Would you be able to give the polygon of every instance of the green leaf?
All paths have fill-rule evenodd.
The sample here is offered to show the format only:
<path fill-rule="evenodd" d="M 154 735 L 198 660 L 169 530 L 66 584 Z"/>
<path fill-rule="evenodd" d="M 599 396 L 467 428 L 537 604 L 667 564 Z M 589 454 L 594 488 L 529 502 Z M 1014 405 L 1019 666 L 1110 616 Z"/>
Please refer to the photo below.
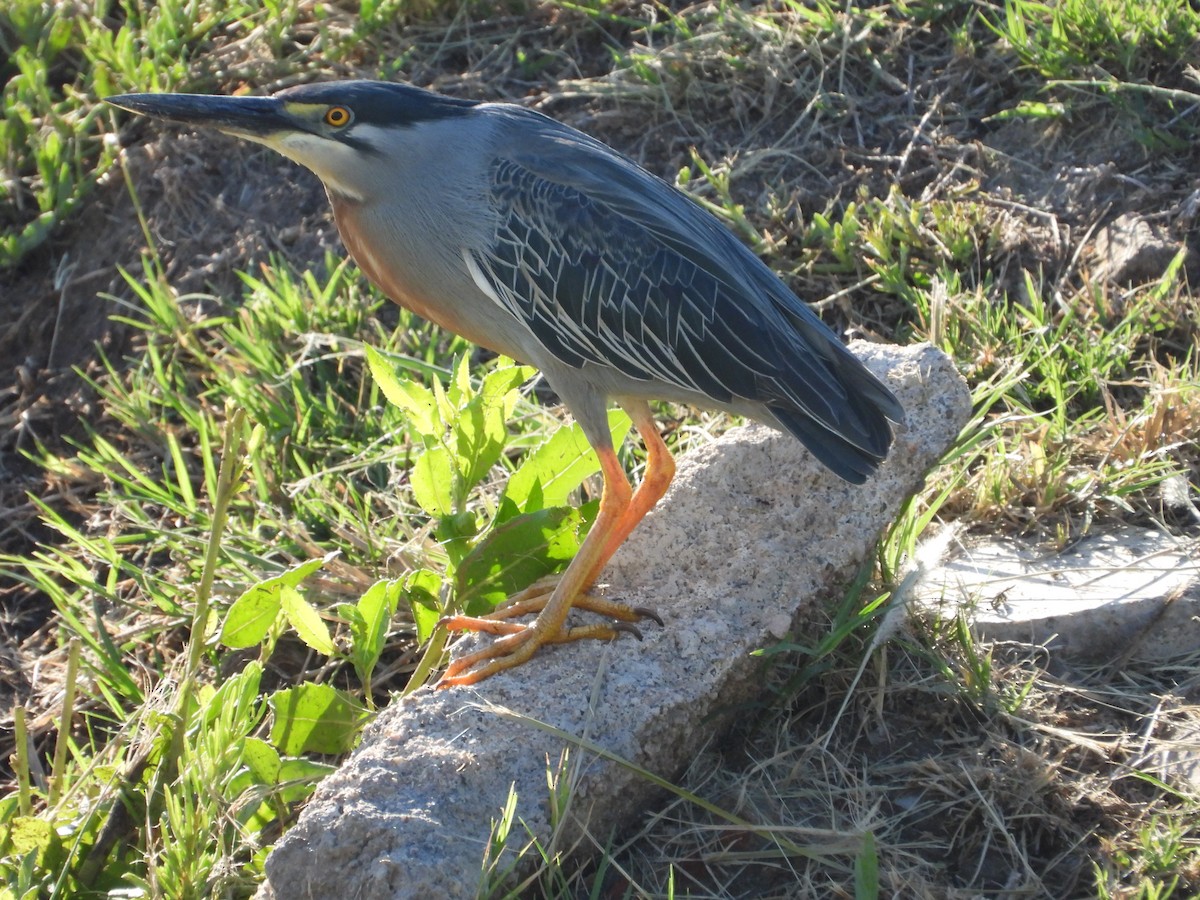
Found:
<path fill-rule="evenodd" d="M 261 642 L 275 622 L 281 608 L 281 592 L 284 587 L 295 588 L 310 575 L 319 569 L 336 554 L 329 554 L 320 559 L 312 559 L 293 567 L 282 574 L 264 580 L 250 587 L 237 598 L 226 613 L 218 638 L 221 644 L 232 649 L 246 648 Z"/>
<path fill-rule="evenodd" d="M 351 623 L 352 643 L 351 657 L 360 678 L 364 683 L 378 661 L 384 647 L 391 620 L 397 608 L 404 584 L 399 580 L 384 580 L 375 583 L 360 598 L 355 608 L 357 621 Z"/>
<path fill-rule="evenodd" d="M 511 415 L 520 396 L 518 388 L 536 374 L 537 370 L 530 366 L 505 364 L 498 367 L 484 377 L 480 393 L 488 404 L 499 404 L 505 420 Z"/>
<path fill-rule="evenodd" d="M 240 671 L 223 679 L 216 688 L 206 685 L 201 687 L 199 695 L 202 699 L 201 721 L 206 729 L 222 724 L 227 729 L 241 729 L 241 734 L 255 727 L 262 714 L 259 697 L 263 665 L 258 660 L 250 660 Z"/>
<path fill-rule="evenodd" d="M 336 771 L 336 766 L 318 762 L 304 757 L 292 757 L 283 759 L 278 782 L 282 787 L 279 796 L 284 803 L 293 804 L 301 802 L 311 794 L 319 781 Z"/>
<path fill-rule="evenodd" d="M 292 567 L 283 573 L 266 580 L 262 584 L 277 583 L 291 587 L 297 587 L 305 580 L 338 555 L 337 551 L 327 554 L 319 559 L 311 559 Z"/>
<path fill-rule="evenodd" d="M 248 648 L 262 642 L 277 618 L 281 606 L 280 591 L 282 586 L 278 583 L 269 585 L 264 582 L 252 587 L 245 592 L 232 604 L 223 621 L 218 639 L 224 646 L 234 649 Z"/>
<path fill-rule="evenodd" d="M 454 502 L 453 491 L 455 475 L 449 449 L 440 445 L 429 448 L 417 458 L 410 473 L 410 484 L 416 501 L 426 513 L 438 517 L 447 516 L 454 512 Z"/>
<path fill-rule="evenodd" d="M 587 510 L 559 507 L 522 514 L 491 530 L 461 562 L 456 573 L 456 604 L 470 616 L 486 613 L 509 596 L 544 576 L 561 570 L 575 555 L 590 522 L 589 514 L 598 504 L 589 504 Z"/>
<path fill-rule="evenodd" d="M 862 845 L 855 859 L 854 867 L 855 895 L 856 900 L 876 900 L 880 895 L 879 884 L 878 857 L 873 832 L 867 830 L 863 836 Z"/>
<path fill-rule="evenodd" d="M 439 379 L 435 378 L 432 381 L 432 388 L 437 408 L 440 414 L 440 419 L 443 423 L 453 421 L 457 411 L 457 407 L 448 396 L 445 387 Z"/>
<path fill-rule="evenodd" d="M 470 362 L 468 354 L 464 354 L 457 361 L 454 367 L 453 377 L 448 388 L 448 399 L 453 407 L 461 409 L 476 396 L 470 378 Z"/>
<path fill-rule="evenodd" d="M 5 837 L 1 845 L 5 853 L 4 863 L 11 863 L 15 858 L 27 857 L 26 865 L 35 862 L 37 867 L 45 872 L 62 871 L 70 854 L 53 822 L 31 816 L 19 816 L 6 822 Z M 34 890 L 19 896 L 32 898 L 43 896 Z M 17 896 L 0 889 L 0 897 Z M 10 868 L 5 874 L 12 873 Z"/>
<path fill-rule="evenodd" d="M 10 822 L 7 844 L 8 852 L 14 856 L 22 856 L 33 850 L 37 851 L 40 858 L 57 844 L 59 840 L 53 824 L 46 820 L 31 816 L 19 816 Z"/>
<path fill-rule="evenodd" d="M 352 642 L 358 639 L 354 636 L 365 632 L 365 621 L 360 611 L 356 605 L 342 602 L 336 605 L 336 610 L 337 616 L 341 619 L 345 621 L 350 628 L 352 633 Z"/>
<path fill-rule="evenodd" d="M 279 753 L 268 743 L 260 738 L 248 737 L 243 741 L 242 752 L 242 761 L 249 771 L 254 783 L 264 785 L 273 785 L 278 783 L 280 770 L 282 765 Z"/>
<path fill-rule="evenodd" d="M 600 470 L 598 458 L 576 422 L 568 427 L 561 428 L 529 455 L 509 479 L 502 497 L 513 502 L 522 512 L 531 512 L 540 507 L 552 508 L 566 505 L 572 492 L 588 477 Z M 609 410 L 608 420 L 615 446 L 620 447 L 632 425 L 629 416 L 619 409 Z M 536 502 L 540 490 L 540 503 Z"/>
<path fill-rule="evenodd" d="M 497 527 L 521 514 L 522 510 L 512 499 L 502 495 L 499 500 L 491 527 Z M 535 481 L 530 495 L 527 502 L 530 511 L 535 511 L 545 506 L 541 501 L 541 483 Z"/>
<path fill-rule="evenodd" d="M 282 610 L 289 623 L 296 631 L 301 640 L 309 647 L 327 657 L 335 656 L 335 648 L 327 626 L 316 609 L 302 597 L 296 589 L 285 585 L 281 590 Z"/>
<path fill-rule="evenodd" d="M 435 438 L 441 435 L 443 428 L 433 393 L 422 385 L 410 380 L 402 380 L 396 376 L 396 371 L 383 355 L 372 347 L 366 346 L 366 355 L 369 368 L 377 384 L 387 400 L 404 412 L 412 428 L 425 438 Z"/>
<path fill-rule="evenodd" d="M 291 781 L 312 781 L 321 779 L 337 770 L 338 766 L 325 763 L 318 762 L 305 757 L 291 757 L 283 759 L 280 775 L 282 780 Z"/>
<path fill-rule="evenodd" d="M 404 592 L 417 629 L 418 642 L 423 644 L 431 637 L 437 622 L 444 612 L 441 600 L 442 577 L 436 572 L 426 569 L 420 569 L 409 574 L 404 581 Z"/>
<path fill-rule="evenodd" d="M 294 755 L 304 752 L 339 754 L 349 751 L 357 742 L 361 727 L 367 714 L 346 694 L 326 684 L 305 683 L 276 693 L 268 700 L 274 713 L 270 737 L 272 744 L 285 755 Z"/>
<path fill-rule="evenodd" d="M 277 787 L 281 782 L 282 763 L 279 753 L 261 738 L 247 737 L 241 741 L 241 757 L 242 769 L 226 783 L 225 796 L 234 802 L 237 818 L 243 827 L 252 832 L 260 831 L 276 818 L 275 804 L 265 801 L 255 805 L 246 802 L 253 796 L 262 796 L 262 791 L 254 786 Z"/>
<path fill-rule="evenodd" d="M 479 394 L 462 411 L 454 423 L 453 432 L 457 460 L 457 468 L 464 480 L 463 491 L 468 491 L 484 479 L 501 456 L 506 442 L 507 434 L 501 403 L 487 404 L 483 396 Z"/>

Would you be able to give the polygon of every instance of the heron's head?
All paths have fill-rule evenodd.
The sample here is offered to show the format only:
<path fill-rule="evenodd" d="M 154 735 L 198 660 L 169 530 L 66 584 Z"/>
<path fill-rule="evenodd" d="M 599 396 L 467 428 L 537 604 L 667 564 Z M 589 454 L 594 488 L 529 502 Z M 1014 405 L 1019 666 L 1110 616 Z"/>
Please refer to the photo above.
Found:
<path fill-rule="evenodd" d="M 404 133 L 431 121 L 462 116 L 476 102 L 451 98 L 405 84 L 368 81 L 348 81 L 296 86 L 268 97 L 179 94 L 124 94 L 106 98 L 110 104 L 138 114 L 180 122 L 201 129 L 212 129 L 263 144 L 314 171 L 330 190 L 348 198 L 363 200 L 378 187 L 378 165 L 401 164 L 402 159 L 391 159 L 404 150 Z"/>

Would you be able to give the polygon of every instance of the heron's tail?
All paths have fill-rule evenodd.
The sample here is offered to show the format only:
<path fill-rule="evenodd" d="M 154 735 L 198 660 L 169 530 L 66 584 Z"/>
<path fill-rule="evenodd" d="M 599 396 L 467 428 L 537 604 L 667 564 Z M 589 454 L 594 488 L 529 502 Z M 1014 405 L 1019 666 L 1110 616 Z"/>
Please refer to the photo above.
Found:
<path fill-rule="evenodd" d="M 797 405 L 768 404 L 768 409 L 780 425 L 804 444 L 818 460 L 849 483 L 860 484 L 876 471 L 889 452 L 893 438 L 889 420 L 902 425 L 906 420 L 903 407 L 889 389 L 865 368 L 859 360 L 846 351 L 845 358 L 836 360 L 837 380 L 845 394 L 837 405 L 837 421 L 821 422 Z"/>

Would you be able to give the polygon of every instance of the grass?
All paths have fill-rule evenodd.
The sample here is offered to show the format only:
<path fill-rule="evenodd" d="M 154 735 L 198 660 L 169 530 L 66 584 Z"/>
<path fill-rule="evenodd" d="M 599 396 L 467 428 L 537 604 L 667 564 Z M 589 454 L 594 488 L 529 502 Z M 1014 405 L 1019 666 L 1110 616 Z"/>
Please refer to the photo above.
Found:
<path fill-rule="evenodd" d="M 1037 647 L 981 645 L 965 621 L 905 615 L 906 575 L 956 534 L 1023 534 L 1060 546 L 1115 521 L 1154 525 L 1194 539 L 1200 436 L 1200 307 L 1190 290 L 1196 262 L 1180 251 L 1134 282 L 1107 281 L 1090 248 L 1114 210 L 1133 211 L 1181 246 L 1196 233 L 1190 205 L 1198 100 L 1188 67 L 1200 17 L 1183 3 L 892 2 L 857 11 L 826 3 L 658 8 L 598 3 L 449 8 L 400 2 L 363 4 L 358 17 L 320 3 L 142 4 L 126 0 L 76 10 L 17 1 L 0 12 L 5 100 L 0 261 L 11 284 L 54 269 L 76 217 L 125 179 L 142 219 L 111 304 L 115 337 L 80 369 L 66 423 L 49 428 L 21 383 L 0 386 L 0 417 L 19 437 L 0 447 L 29 490 L 0 525 L 0 583 L 14 668 L 0 845 L 3 896 L 249 896 L 262 878 L 265 854 L 381 703 L 431 677 L 443 653 L 431 624 L 448 608 L 478 609 L 570 558 L 594 508 L 594 463 L 524 371 L 396 310 L 339 257 L 249 259 L 231 237 L 237 291 L 181 294 L 176 287 L 186 234 L 127 159 L 99 97 L 121 90 L 238 90 L 338 72 L 435 82 L 456 93 L 530 99 L 624 149 L 714 210 L 838 327 L 900 341 L 930 340 L 953 357 L 973 388 L 976 415 L 818 636 L 768 649 L 773 700 L 758 726 L 714 747 L 672 786 L 673 800 L 582 868 L 525 835 L 511 808 L 497 822 L 480 883 L 502 896 L 514 883 L 493 867 L 505 845 L 524 845 L 521 889 L 546 896 L 961 896 L 1009 891 L 1027 896 L 1181 898 L 1200 894 L 1198 799 L 1155 760 L 1197 721 L 1195 660 L 1119 671 L 1064 669 Z M 723 429 L 724 418 L 663 408 L 677 450 Z M 842 849 L 816 860 L 763 837 L 800 834 Z M 508 567 L 514 548 L 533 553 L 529 569 Z M 555 788 L 569 802 L 566 762 Z"/>

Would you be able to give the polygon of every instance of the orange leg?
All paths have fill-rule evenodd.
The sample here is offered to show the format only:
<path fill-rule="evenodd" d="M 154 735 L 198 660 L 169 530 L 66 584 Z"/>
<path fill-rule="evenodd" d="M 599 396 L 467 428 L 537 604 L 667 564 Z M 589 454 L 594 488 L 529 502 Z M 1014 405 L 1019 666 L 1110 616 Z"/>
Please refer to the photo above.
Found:
<path fill-rule="evenodd" d="M 626 401 L 621 404 L 631 417 L 633 423 L 647 450 L 648 457 L 642 481 L 633 495 L 628 508 L 619 524 L 610 534 L 601 563 L 590 574 L 589 586 L 594 582 L 607 562 L 645 516 L 664 496 L 672 481 L 676 470 L 675 462 L 660 434 L 649 407 L 645 401 Z"/>
<path fill-rule="evenodd" d="M 613 639 L 622 631 L 639 632 L 631 626 L 610 622 L 565 628 L 566 618 L 574 605 L 631 622 L 650 612 L 585 595 L 616 550 L 666 491 L 676 470 L 673 459 L 659 435 L 648 405 L 643 401 L 623 402 L 648 450 L 645 478 L 633 493 L 612 447 L 597 447 L 604 485 L 597 519 L 572 562 L 558 580 L 552 592 L 539 591 L 487 617 L 452 616 L 438 623 L 450 630 L 472 630 L 504 635 L 487 647 L 453 661 L 438 684 L 438 688 L 477 682 L 528 660 L 541 645 L 587 638 Z M 540 609 L 538 616 L 529 626 L 507 621 L 513 616 Z"/>

